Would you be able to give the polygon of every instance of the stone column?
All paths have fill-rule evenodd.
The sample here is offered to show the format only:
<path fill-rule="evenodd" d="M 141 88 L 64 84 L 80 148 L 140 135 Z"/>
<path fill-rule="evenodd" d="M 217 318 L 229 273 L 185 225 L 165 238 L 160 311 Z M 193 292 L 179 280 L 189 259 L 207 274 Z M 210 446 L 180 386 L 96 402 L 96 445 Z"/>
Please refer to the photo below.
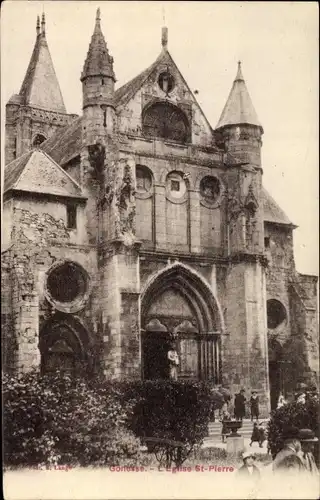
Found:
<path fill-rule="evenodd" d="M 200 218 L 200 195 L 198 191 L 189 190 L 189 211 L 190 215 L 189 219 L 190 227 L 190 251 L 195 253 L 199 253 L 201 249 L 201 241 Z"/>
<path fill-rule="evenodd" d="M 19 262 L 15 261 L 14 265 L 12 297 L 13 319 L 13 328 L 17 343 L 17 350 L 15 358 L 15 362 L 16 368 L 19 373 L 25 373 L 29 371 L 33 368 L 39 368 L 41 360 L 40 357 L 40 352 L 38 348 L 39 340 L 39 299 L 38 294 L 34 288 L 34 277 L 30 275 L 30 271 L 27 268 L 28 260 L 27 256 L 22 256 Z"/>
<path fill-rule="evenodd" d="M 100 256 L 101 266 L 100 270 L 101 276 L 101 286 L 100 293 L 102 308 L 102 320 L 104 332 L 103 338 L 104 352 L 104 374 L 110 378 L 140 378 L 141 357 L 140 352 L 140 340 L 139 267 L 138 255 L 139 243 L 126 247 L 123 242 L 119 240 L 110 243 L 102 250 Z"/>
<path fill-rule="evenodd" d="M 154 190 L 155 188 L 155 233 L 156 249 L 166 249 L 167 245 L 166 230 L 166 203 L 165 186 L 156 184 Z"/>
<path fill-rule="evenodd" d="M 241 262 L 231 264 L 226 281 L 226 303 L 227 307 L 226 322 L 226 332 L 230 335 L 226 338 L 223 346 L 222 361 L 223 381 L 229 384 L 234 394 L 241 389 L 245 387 L 247 398 L 253 389 L 259 393 L 261 416 L 267 416 L 270 406 L 268 371 L 267 335 L 265 298 L 265 284 L 264 269 L 259 261 L 254 258 L 250 260 L 242 258 Z"/>

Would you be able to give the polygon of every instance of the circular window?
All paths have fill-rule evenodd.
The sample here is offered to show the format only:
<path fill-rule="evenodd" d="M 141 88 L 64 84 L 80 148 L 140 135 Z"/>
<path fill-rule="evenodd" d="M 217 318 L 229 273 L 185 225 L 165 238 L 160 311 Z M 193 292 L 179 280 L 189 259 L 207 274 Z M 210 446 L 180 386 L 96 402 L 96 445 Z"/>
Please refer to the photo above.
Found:
<path fill-rule="evenodd" d="M 172 91 L 174 87 L 174 83 L 175 84 L 173 76 L 167 71 L 160 73 L 158 80 L 158 83 L 160 87 L 163 92 L 168 93 Z"/>
<path fill-rule="evenodd" d="M 172 199 L 172 201 L 176 200 L 180 200 L 184 201 L 184 200 L 187 190 L 186 182 L 184 180 L 181 174 L 177 172 L 172 172 L 167 176 L 166 187 L 168 197 Z"/>
<path fill-rule="evenodd" d="M 136 187 L 137 193 L 141 194 L 145 194 L 150 193 L 150 192 L 152 188 L 152 176 L 150 171 L 146 167 L 139 165 L 137 165 L 136 170 Z"/>
<path fill-rule="evenodd" d="M 271 299 L 267 301 L 267 323 L 268 329 L 275 329 L 285 321 L 287 317 L 286 310 L 282 303 L 279 301 L 275 299 Z"/>
<path fill-rule="evenodd" d="M 220 199 L 221 191 L 221 184 L 219 180 L 215 177 L 210 176 L 206 176 L 201 180 L 200 185 L 200 193 L 202 201 L 206 205 L 210 207 L 216 203 Z"/>
<path fill-rule="evenodd" d="M 66 312 L 74 312 L 81 309 L 83 307 L 88 295 L 89 283 L 88 275 L 81 266 L 73 262 L 65 261 L 65 262 L 56 264 L 53 268 L 50 269 L 47 275 L 46 290 L 46 294 L 49 301 L 53 304 L 56 309 Z"/>

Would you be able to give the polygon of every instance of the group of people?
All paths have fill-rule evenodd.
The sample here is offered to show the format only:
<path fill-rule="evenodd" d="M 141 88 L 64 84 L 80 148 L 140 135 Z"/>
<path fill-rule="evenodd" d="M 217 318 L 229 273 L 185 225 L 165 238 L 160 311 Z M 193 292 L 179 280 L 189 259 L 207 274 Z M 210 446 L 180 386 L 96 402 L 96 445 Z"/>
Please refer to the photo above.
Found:
<path fill-rule="evenodd" d="M 283 448 L 275 457 L 272 463 L 272 471 L 277 474 L 280 473 L 292 473 L 295 475 L 298 473 L 309 474 L 313 475 L 319 473 L 314 457 L 314 446 L 318 439 L 312 430 L 308 429 L 302 429 L 297 432 L 295 436 L 289 437 L 285 439 Z M 243 464 L 238 471 L 240 475 L 249 477 L 250 476 L 257 478 L 260 477 L 260 470 L 255 464 L 256 456 L 254 452 L 250 451 L 246 451 L 242 454 Z"/>
<path fill-rule="evenodd" d="M 246 414 L 246 406 L 247 400 L 245 396 L 245 390 L 241 389 L 239 393 L 235 395 L 234 408 L 234 416 L 236 420 L 242 421 Z M 259 397 L 256 391 L 252 391 L 249 403 L 251 420 L 253 421 L 254 419 L 259 420 Z"/>

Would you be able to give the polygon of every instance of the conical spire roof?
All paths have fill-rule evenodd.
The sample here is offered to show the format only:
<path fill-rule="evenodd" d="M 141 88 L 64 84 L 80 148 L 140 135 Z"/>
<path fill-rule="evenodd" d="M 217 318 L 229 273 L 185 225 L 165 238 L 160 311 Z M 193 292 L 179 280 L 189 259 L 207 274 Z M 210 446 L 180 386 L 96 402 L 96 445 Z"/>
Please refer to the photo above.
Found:
<path fill-rule="evenodd" d="M 112 77 L 115 82 L 115 77 L 113 69 L 113 58 L 109 55 L 105 39 L 101 29 L 100 9 L 98 7 L 97 11 L 94 31 L 91 40 L 81 76 L 81 81 L 88 76 L 99 76 Z"/>
<path fill-rule="evenodd" d="M 237 74 L 228 98 L 218 123 L 216 129 L 227 126 L 233 125 L 248 124 L 257 126 L 262 128 L 253 105 L 244 80 L 241 67 L 241 62 L 238 62 L 238 67 Z"/>
<path fill-rule="evenodd" d="M 55 72 L 45 35 L 45 16 L 43 13 L 40 32 L 40 20 L 38 15 L 36 29 L 37 36 L 35 44 L 29 65 L 19 93 L 23 103 L 27 105 L 57 112 L 66 113 L 66 110 L 58 81 Z"/>

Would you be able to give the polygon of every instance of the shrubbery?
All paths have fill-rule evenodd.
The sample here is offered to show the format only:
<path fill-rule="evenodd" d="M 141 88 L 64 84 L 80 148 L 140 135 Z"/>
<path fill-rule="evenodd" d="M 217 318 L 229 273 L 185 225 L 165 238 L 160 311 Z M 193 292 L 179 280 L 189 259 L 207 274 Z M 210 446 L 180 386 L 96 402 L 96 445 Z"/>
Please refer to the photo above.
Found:
<path fill-rule="evenodd" d="M 180 466 L 197 444 L 201 444 L 208 431 L 208 424 L 214 410 L 222 407 L 226 396 L 205 382 L 144 381 L 132 382 L 108 382 L 104 379 L 92 380 L 74 379 L 67 375 L 55 374 L 41 376 L 36 373 L 30 373 L 20 377 L 4 375 L 3 380 L 4 424 L 4 462 L 6 466 L 32 466 L 61 464 L 66 465 L 134 465 L 140 460 L 140 439 L 153 438 L 158 446 L 151 448 L 165 458 L 167 464 L 173 462 Z"/>
<path fill-rule="evenodd" d="M 5 375 L 3 381 L 4 421 L 4 465 L 23 465 L 34 466 L 55 464 L 76 465 L 128 464 L 136 462 L 140 443 L 127 428 L 126 424 L 130 411 L 130 402 L 124 403 L 119 385 L 96 382 L 92 385 L 80 379 L 73 379 L 67 375 L 54 375 L 40 377 L 36 372 L 19 378 Z"/>
<path fill-rule="evenodd" d="M 130 384 L 131 399 L 136 401 L 133 416 L 130 423 L 130 427 L 134 433 L 147 443 L 149 450 L 155 452 L 160 463 L 169 467 L 173 461 L 177 467 L 183 463 L 196 445 L 201 444 L 208 431 L 208 424 L 212 414 L 212 410 L 221 407 L 224 401 L 223 396 L 212 388 L 209 384 L 202 382 L 178 382 L 167 380 L 169 381 L 143 381 Z"/>
<path fill-rule="evenodd" d="M 315 396 L 307 400 L 305 404 L 294 402 L 287 404 L 276 410 L 272 414 L 268 426 L 268 441 L 272 456 L 274 457 L 282 448 L 285 440 L 294 430 L 304 429 L 308 428 L 314 431 L 316 436 L 320 439 L 319 430 L 319 396 Z"/>

